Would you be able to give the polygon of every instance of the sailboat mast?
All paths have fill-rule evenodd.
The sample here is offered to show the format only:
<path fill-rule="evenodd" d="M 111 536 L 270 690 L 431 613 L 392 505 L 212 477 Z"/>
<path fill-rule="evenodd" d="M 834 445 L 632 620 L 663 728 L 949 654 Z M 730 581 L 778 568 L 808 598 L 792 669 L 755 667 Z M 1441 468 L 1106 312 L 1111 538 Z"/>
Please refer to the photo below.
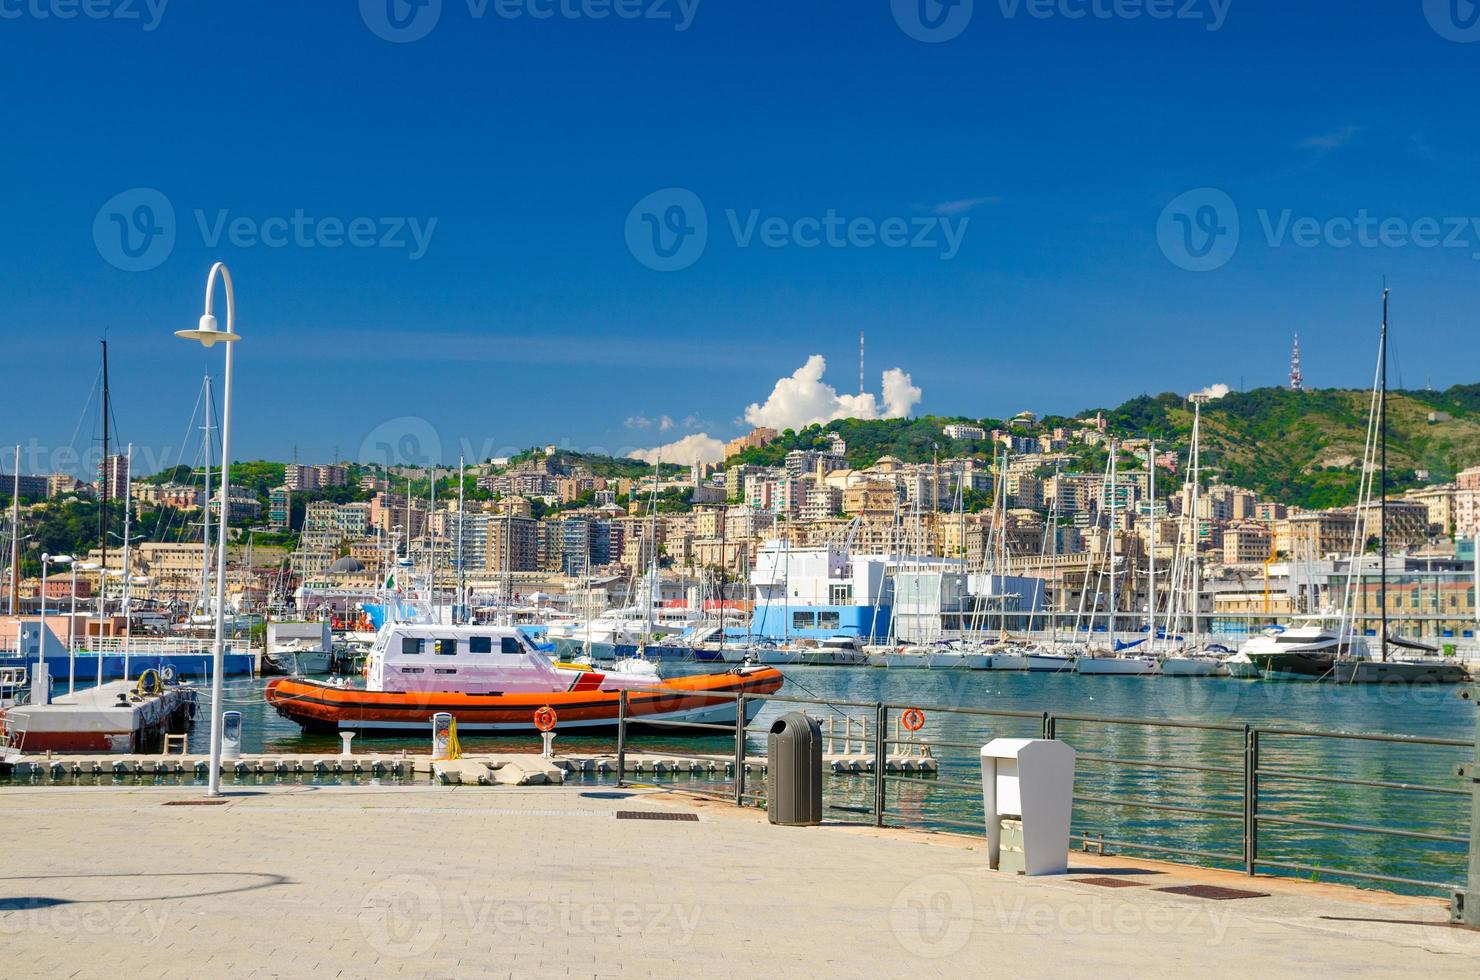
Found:
<path fill-rule="evenodd" d="M 212 494 L 211 474 L 212 452 L 212 444 L 211 437 L 213 414 L 211 379 L 208 374 L 204 380 L 205 390 L 205 422 L 203 428 L 204 476 L 204 506 L 202 512 L 203 546 L 200 601 L 201 615 L 208 615 L 210 611 L 209 590 L 209 575 L 211 551 L 210 514 Z"/>
<path fill-rule="evenodd" d="M 102 358 L 102 467 L 100 485 L 99 535 L 101 554 L 100 595 L 105 594 L 109 524 L 110 468 L 109 464 L 110 400 L 107 348 L 107 342 L 105 338 L 101 342 Z M 19 473 L 17 468 L 16 496 L 18 497 Z"/>
<path fill-rule="evenodd" d="M 8 610 L 9 615 L 15 616 L 18 599 L 19 577 L 18 555 L 19 551 L 20 506 L 19 486 L 21 447 L 18 443 L 14 450 L 14 481 L 12 487 L 12 507 L 10 573 Z"/>
<path fill-rule="evenodd" d="M 454 622 L 460 622 L 462 613 L 458 607 L 465 605 L 464 546 L 464 535 L 465 515 L 464 511 L 465 495 L 465 458 L 460 456 L 459 461 L 458 520 L 457 549 L 457 604 L 454 611 Z"/>
<path fill-rule="evenodd" d="M 1115 648 L 1117 599 L 1117 582 L 1116 578 L 1117 550 L 1115 519 L 1118 499 L 1117 470 L 1118 443 L 1113 439 L 1110 444 L 1110 506 L 1109 539 L 1110 554 L 1109 565 L 1109 611 L 1108 618 L 1109 648 L 1113 654 Z"/>
<path fill-rule="evenodd" d="M 1379 599 L 1381 620 L 1380 639 L 1381 661 L 1387 661 L 1387 542 L 1386 538 L 1387 490 L 1387 430 L 1386 425 L 1388 302 L 1389 291 L 1385 286 L 1383 292 L 1383 313 L 1380 346 L 1380 367 L 1379 430 L 1381 449 L 1380 472 L 1380 582 Z"/>
<path fill-rule="evenodd" d="M 1156 460 L 1155 443 L 1153 439 L 1148 445 L 1148 486 L 1150 530 L 1148 537 L 1149 544 L 1148 577 L 1148 623 L 1149 639 L 1154 643 L 1156 630 L 1155 626 L 1156 610 L 1156 555 L 1157 533 L 1156 504 Z"/>
<path fill-rule="evenodd" d="M 1201 594 L 1199 545 L 1200 541 L 1200 410 L 1202 402 L 1201 397 L 1194 397 L 1195 408 L 1191 457 L 1191 473 L 1192 481 L 1190 525 L 1191 531 L 1191 569 L 1192 587 L 1190 599 L 1191 609 L 1192 642 L 1196 643 L 1199 635 L 1200 603 Z"/>

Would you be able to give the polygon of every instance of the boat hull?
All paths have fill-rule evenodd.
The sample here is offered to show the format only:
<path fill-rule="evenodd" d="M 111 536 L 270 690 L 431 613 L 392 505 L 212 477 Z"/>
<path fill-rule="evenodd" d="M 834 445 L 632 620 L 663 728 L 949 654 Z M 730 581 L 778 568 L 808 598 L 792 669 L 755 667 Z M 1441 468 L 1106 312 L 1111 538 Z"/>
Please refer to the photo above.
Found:
<path fill-rule="evenodd" d="M 1369 661 L 1340 661 L 1333 672 L 1333 681 L 1349 683 L 1429 684 L 1464 683 L 1470 679 L 1467 671 L 1459 664 L 1440 661 Z"/>
<path fill-rule="evenodd" d="M 1161 661 L 1161 672 L 1163 676 L 1198 677 L 1208 677 L 1226 675 L 1227 671 L 1219 661 L 1207 658 L 1191 657 L 1187 658 L 1169 657 Z"/>
<path fill-rule="evenodd" d="M 1328 652 L 1313 652 L 1292 651 L 1276 653 L 1247 653 L 1248 657 L 1264 680 L 1318 681 L 1330 678 L 1336 663 L 1334 655 Z"/>
<path fill-rule="evenodd" d="M 460 731 L 467 733 L 528 733 L 537 731 L 533 718 L 536 710 L 549 705 L 558 715 L 557 730 L 592 730 L 617 727 L 620 691 L 571 691 L 484 695 L 441 692 L 374 692 L 295 678 L 282 678 L 270 682 L 265 693 L 266 702 L 282 715 L 310 731 L 346 731 L 397 734 L 426 734 L 433 715 L 444 711 L 454 716 Z M 755 667 L 719 674 L 696 675 L 655 682 L 653 690 L 628 690 L 627 725 L 651 725 L 669 733 L 682 733 L 684 725 L 734 724 L 736 713 L 734 695 L 743 694 L 757 699 L 746 704 L 748 721 L 762 706 L 761 698 L 780 689 L 785 679 L 773 668 Z"/>
<path fill-rule="evenodd" d="M 1144 676 L 1154 675 L 1160 672 L 1160 663 L 1153 658 L 1143 657 L 1084 657 L 1078 659 L 1075 668 L 1078 673 L 1093 675 Z"/>

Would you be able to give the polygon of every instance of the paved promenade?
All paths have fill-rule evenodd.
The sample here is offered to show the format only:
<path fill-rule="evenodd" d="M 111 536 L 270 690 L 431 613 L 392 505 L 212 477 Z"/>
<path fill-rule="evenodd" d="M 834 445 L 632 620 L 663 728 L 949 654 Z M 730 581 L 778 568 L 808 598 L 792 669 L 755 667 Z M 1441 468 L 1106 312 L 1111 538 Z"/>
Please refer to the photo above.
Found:
<path fill-rule="evenodd" d="M 0 875 L 0 957 L 6 977 L 664 976 L 705 977 L 829 976 L 948 977 L 995 975 L 1061 977 L 1396 975 L 1472 978 L 1480 974 L 1480 936 L 1449 928 L 1439 902 L 1077 854 L 1069 877 L 1024 879 L 990 873 L 977 843 L 967 838 L 840 826 L 771 828 L 762 813 L 653 793 L 576 788 L 318 788 L 305 786 L 245 791 L 219 806 L 164 804 L 201 799 L 197 790 L 82 788 L 0 790 L 9 843 Z M 1271 893 L 1266 897 L 1217 901 L 1155 890 L 1200 883 Z M 698 822 L 616 819 L 618 810 L 697 814 Z"/>

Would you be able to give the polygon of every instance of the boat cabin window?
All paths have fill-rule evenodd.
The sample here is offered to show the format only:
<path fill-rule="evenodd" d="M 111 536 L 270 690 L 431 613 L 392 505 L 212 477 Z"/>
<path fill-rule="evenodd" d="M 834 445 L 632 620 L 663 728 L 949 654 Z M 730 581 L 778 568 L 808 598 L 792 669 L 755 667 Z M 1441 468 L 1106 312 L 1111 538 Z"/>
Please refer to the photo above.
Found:
<path fill-rule="evenodd" d="M 456 639 L 441 638 L 434 640 L 434 650 L 437 655 L 450 656 L 455 656 L 457 653 L 457 643 Z"/>
<path fill-rule="evenodd" d="M 422 639 L 413 637 L 403 637 L 401 641 L 401 653 L 404 655 L 419 655 L 422 651 Z"/>
<path fill-rule="evenodd" d="M 793 612 L 792 629 L 809 629 L 814 627 L 815 623 L 815 614 L 811 612 Z"/>
<path fill-rule="evenodd" d="M 501 637 L 501 652 L 504 654 L 522 654 L 524 651 L 517 638 L 508 636 Z"/>
<path fill-rule="evenodd" d="M 833 611 L 822 611 L 817 614 L 818 618 L 818 628 L 823 629 L 836 629 L 840 628 L 840 613 Z"/>
<path fill-rule="evenodd" d="M 492 652 L 492 638 L 487 636 L 473 636 L 469 638 L 469 652 L 473 654 L 487 654 Z"/>

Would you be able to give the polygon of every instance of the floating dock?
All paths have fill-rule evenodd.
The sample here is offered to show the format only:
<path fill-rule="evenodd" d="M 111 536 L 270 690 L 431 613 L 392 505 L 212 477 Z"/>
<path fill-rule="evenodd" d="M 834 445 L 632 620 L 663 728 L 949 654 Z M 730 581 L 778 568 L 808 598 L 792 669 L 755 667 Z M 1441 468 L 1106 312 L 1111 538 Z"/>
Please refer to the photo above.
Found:
<path fill-rule="evenodd" d="M 118 681 L 52 698 L 50 703 L 15 705 L 0 712 L 5 738 L 5 756 L 48 752 L 137 753 L 161 746 L 166 734 L 185 731 L 195 709 L 195 689 L 187 686 L 169 687 L 155 693 L 140 693 L 134 682 Z"/>
<path fill-rule="evenodd" d="M 243 777 L 311 774 L 410 777 L 425 773 L 443 782 L 527 785 L 542 782 L 554 783 L 571 774 L 615 775 L 618 771 L 619 757 L 610 754 L 543 757 L 535 753 L 471 753 L 454 760 L 434 760 L 428 755 L 338 755 L 324 753 L 295 755 L 249 755 L 221 761 L 221 773 Z M 208 776 L 209 758 L 204 755 L 121 755 L 29 753 L 13 757 L 5 765 L 15 779 L 68 779 L 87 776 L 100 777 Z M 666 775 L 681 774 L 733 778 L 735 763 L 734 756 L 628 753 L 620 761 L 623 774 Z M 936 775 L 937 760 L 923 754 L 891 755 L 886 760 L 886 771 L 895 774 Z M 873 755 L 824 754 L 824 769 L 838 775 L 873 773 Z M 767 759 L 756 756 L 747 758 L 742 766 L 747 775 L 766 775 Z M 542 774 L 543 779 L 510 779 L 517 772 Z M 497 774 L 506 766 L 510 770 L 501 780 Z"/>

